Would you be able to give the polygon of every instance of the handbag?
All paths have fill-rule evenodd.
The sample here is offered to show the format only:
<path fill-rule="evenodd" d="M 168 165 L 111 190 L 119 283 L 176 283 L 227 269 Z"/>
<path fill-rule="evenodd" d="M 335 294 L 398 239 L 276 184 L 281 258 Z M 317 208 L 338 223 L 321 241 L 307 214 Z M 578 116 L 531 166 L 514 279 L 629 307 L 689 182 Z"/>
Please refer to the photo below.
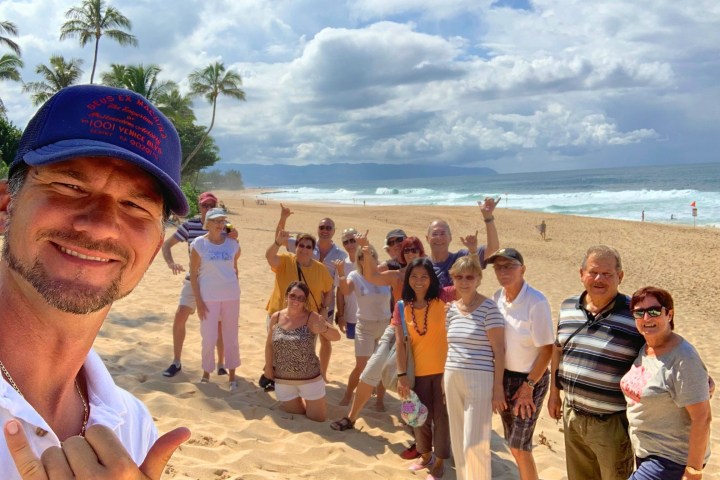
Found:
<path fill-rule="evenodd" d="M 403 331 L 403 340 L 405 347 L 407 356 L 406 369 L 406 377 L 409 383 L 410 388 L 414 388 L 415 372 L 413 355 L 404 313 L 404 303 L 401 299 L 397 304 Z M 387 359 L 385 360 L 382 371 L 382 381 L 385 388 L 390 391 L 397 392 L 398 379 L 397 372 L 397 363 L 396 359 L 397 353 L 396 345 L 393 345 Z"/>

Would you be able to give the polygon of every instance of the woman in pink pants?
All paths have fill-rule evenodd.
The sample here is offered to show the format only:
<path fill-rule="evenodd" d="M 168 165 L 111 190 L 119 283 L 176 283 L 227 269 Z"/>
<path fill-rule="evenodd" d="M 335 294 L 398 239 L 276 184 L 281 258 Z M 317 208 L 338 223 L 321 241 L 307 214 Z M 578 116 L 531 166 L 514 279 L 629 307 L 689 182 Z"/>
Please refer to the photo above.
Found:
<path fill-rule="evenodd" d="M 214 349 L 218 334 L 218 323 L 221 322 L 222 334 L 225 344 L 225 365 L 229 372 L 230 391 L 234 391 L 238 388 L 234 370 L 240 365 L 238 330 L 240 295 L 237 264 L 241 251 L 238 241 L 224 236 L 227 214 L 223 209 L 213 208 L 206 215 L 204 228 L 208 233 L 195 239 L 191 245 L 190 272 L 190 280 L 197 303 L 197 310 L 200 320 L 202 343 L 202 367 L 204 372 L 201 382 L 209 382 L 210 372 L 215 370 Z"/>

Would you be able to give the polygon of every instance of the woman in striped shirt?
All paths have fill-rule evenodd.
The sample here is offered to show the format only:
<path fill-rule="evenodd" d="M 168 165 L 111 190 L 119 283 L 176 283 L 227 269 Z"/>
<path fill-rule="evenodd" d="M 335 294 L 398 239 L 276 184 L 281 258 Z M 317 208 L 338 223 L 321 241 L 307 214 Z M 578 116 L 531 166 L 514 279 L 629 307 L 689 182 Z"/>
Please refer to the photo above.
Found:
<path fill-rule="evenodd" d="M 449 419 L 451 442 L 458 480 L 491 480 L 490 444 L 492 412 L 502 412 L 506 407 L 503 386 L 503 376 L 505 361 L 504 319 L 495 302 L 477 292 L 481 279 L 481 266 L 476 255 L 458 258 L 449 272 L 460 299 L 452 303 L 447 312 L 447 331 L 448 353 L 445 367 L 444 384 Z"/>

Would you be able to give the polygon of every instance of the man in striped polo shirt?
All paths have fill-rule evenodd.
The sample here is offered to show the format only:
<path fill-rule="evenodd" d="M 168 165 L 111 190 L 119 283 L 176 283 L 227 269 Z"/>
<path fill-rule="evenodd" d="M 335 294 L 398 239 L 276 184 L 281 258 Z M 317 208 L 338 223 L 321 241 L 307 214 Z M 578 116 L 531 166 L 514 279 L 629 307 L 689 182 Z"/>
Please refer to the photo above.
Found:
<path fill-rule="evenodd" d="M 626 405 L 619 383 L 621 378 L 630 368 L 644 342 L 644 338 L 638 332 L 629 308 L 629 297 L 618 292 L 618 287 L 624 277 L 620 255 L 613 247 L 598 245 L 589 248 L 582 263 L 580 274 L 585 290 L 582 294 L 566 299 L 561 306 L 552 361 L 552 379 L 548 405 L 550 417 L 557 419 L 563 418 L 568 480 L 626 480 L 633 471 L 634 459 L 627 430 Z M 560 390 L 564 390 L 564 403 L 560 398 Z"/>

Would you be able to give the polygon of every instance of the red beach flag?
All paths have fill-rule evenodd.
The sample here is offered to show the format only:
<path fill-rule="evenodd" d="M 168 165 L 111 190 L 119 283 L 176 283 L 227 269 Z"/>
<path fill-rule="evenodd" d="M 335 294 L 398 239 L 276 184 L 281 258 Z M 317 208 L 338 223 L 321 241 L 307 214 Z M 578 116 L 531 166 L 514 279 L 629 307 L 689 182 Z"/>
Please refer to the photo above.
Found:
<path fill-rule="evenodd" d="M 696 207 L 696 202 L 694 201 L 689 205 L 692 207 Z"/>

